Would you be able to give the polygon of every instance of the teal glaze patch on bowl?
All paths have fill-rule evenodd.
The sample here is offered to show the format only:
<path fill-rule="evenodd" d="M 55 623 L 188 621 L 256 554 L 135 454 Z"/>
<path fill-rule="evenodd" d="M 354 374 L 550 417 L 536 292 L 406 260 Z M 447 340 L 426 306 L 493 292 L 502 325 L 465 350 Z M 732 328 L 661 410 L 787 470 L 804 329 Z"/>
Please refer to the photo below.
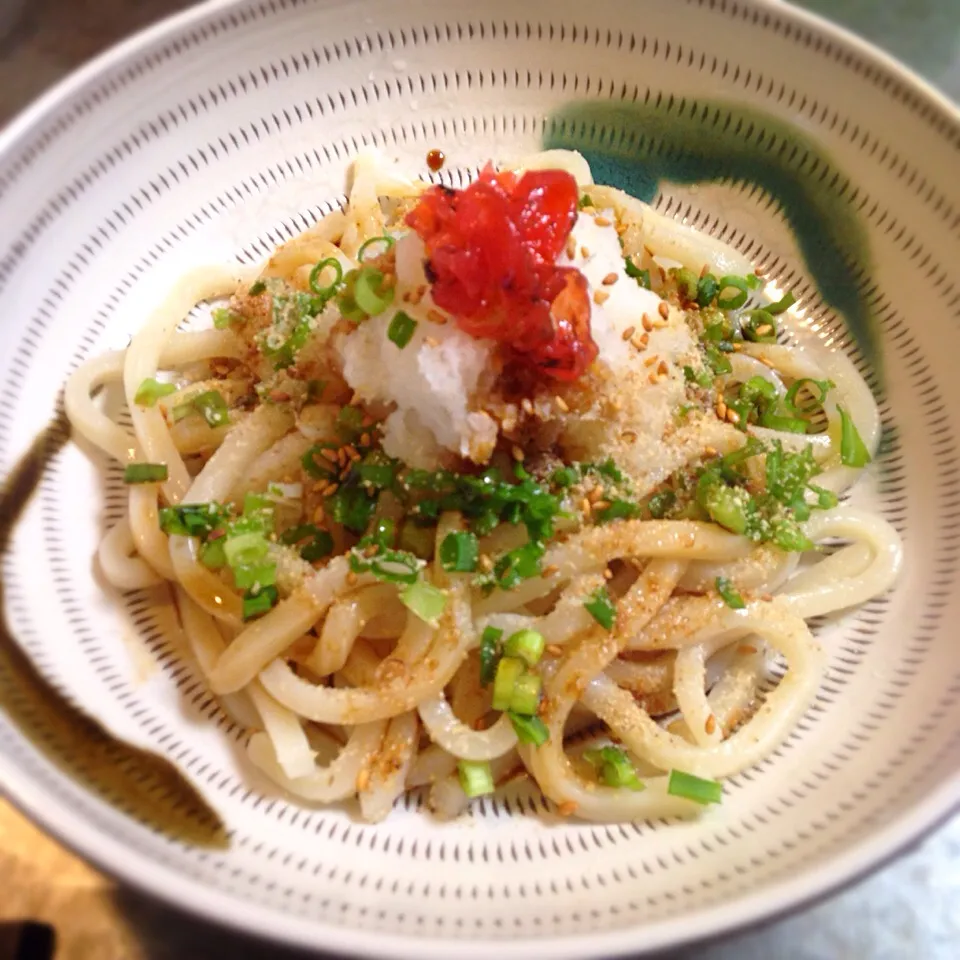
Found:
<path fill-rule="evenodd" d="M 715 182 L 746 182 L 760 187 L 777 201 L 793 233 L 810 274 L 824 300 L 842 315 L 865 357 L 882 383 L 882 359 L 878 326 L 857 281 L 871 270 L 867 235 L 837 186 L 847 180 L 821 148 L 797 129 L 769 115 L 735 104 L 705 101 L 690 103 L 672 97 L 643 103 L 585 101 L 567 105 L 551 114 L 544 137 L 544 147 L 580 150 L 590 164 L 596 181 L 623 189 L 633 195 L 651 202 L 662 180 L 683 184 Z"/>

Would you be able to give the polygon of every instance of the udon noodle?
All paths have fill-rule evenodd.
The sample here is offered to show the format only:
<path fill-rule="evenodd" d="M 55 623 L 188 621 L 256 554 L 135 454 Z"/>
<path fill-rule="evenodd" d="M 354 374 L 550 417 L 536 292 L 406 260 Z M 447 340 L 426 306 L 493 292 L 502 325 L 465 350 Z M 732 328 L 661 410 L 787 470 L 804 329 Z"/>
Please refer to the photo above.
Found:
<path fill-rule="evenodd" d="M 562 814 L 600 822 L 695 814 L 719 798 L 721 780 L 763 759 L 781 743 L 816 695 L 825 655 L 805 620 L 865 602 L 890 587 L 901 563 L 900 540 L 882 518 L 843 502 L 879 442 L 880 422 L 869 389 L 843 355 L 780 344 L 777 325 L 793 311 L 789 294 L 773 302 L 740 254 L 612 188 L 594 185 L 582 157 L 554 152 L 528 159 L 509 175 L 486 170 L 475 187 L 453 192 L 406 179 L 372 154 L 356 160 L 347 204 L 280 248 L 261 270 L 205 266 L 182 280 L 123 350 L 100 355 L 75 371 L 66 387 L 66 409 L 77 432 L 124 466 L 130 506 L 99 546 L 99 563 L 109 583 L 124 591 L 169 586 L 197 665 L 226 708 L 249 728 L 248 759 L 282 790 L 305 803 L 337 803 L 356 797 L 365 820 L 381 820 L 404 791 L 427 787 L 432 808 L 449 817 L 505 781 L 528 775 Z M 122 383 L 132 431 L 104 414 L 96 394 L 107 383 Z M 218 302 L 208 329 L 184 331 L 183 320 L 198 304 Z M 786 669 L 770 690 L 767 668 L 776 659 Z"/>

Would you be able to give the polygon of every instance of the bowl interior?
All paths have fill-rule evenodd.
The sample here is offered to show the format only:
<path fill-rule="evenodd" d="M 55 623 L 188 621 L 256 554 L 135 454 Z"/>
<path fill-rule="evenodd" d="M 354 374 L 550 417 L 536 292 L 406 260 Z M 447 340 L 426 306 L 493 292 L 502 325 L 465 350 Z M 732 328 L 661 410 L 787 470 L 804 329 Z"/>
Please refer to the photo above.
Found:
<path fill-rule="evenodd" d="M 793 13 L 764 4 L 707 0 L 533 4 L 440 2 L 297 3 L 218 2 L 151 33 L 82 74 L 8 132 L 0 152 L 5 347 L 0 358 L 0 461 L 16 482 L 8 499 L 3 587 L 8 629 L 0 644 L 0 770 L 13 798 L 102 864 L 178 902 L 227 922 L 297 942 L 388 955 L 441 956 L 455 936 L 464 955 L 483 957 L 495 938 L 505 956 L 579 955 L 649 950 L 756 918 L 817 893 L 887 855 L 946 811 L 960 784 L 960 665 L 953 644 L 960 510 L 957 452 L 960 293 L 952 277 L 960 220 L 955 173 L 960 127 L 952 113 L 872 54 Z M 853 497 L 884 515 L 905 538 L 906 572 L 894 592 L 814 627 L 831 654 L 819 698 L 784 745 L 759 766 L 731 779 L 724 806 L 696 824 L 643 823 L 601 826 L 565 822 L 525 787 L 512 787 L 451 825 L 431 821 L 414 793 L 381 825 L 360 824 L 349 809 L 305 809 L 288 802 L 240 762 L 241 733 L 202 686 L 163 592 L 105 593 L 91 560 L 98 539 L 124 509 L 119 470 L 65 439 L 58 394 L 69 371 L 96 351 L 123 345 L 178 276 L 193 266 L 236 259 L 253 263 L 341 200 L 349 158 L 373 144 L 419 174 L 432 147 L 447 153 L 446 183 L 461 183 L 488 159 L 504 160 L 550 145 L 578 146 L 594 161 L 594 175 L 652 198 L 659 209 L 733 243 L 782 288 L 795 288 L 805 312 L 790 336 L 851 354 L 877 394 L 885 425 L 882 453 Z"/>

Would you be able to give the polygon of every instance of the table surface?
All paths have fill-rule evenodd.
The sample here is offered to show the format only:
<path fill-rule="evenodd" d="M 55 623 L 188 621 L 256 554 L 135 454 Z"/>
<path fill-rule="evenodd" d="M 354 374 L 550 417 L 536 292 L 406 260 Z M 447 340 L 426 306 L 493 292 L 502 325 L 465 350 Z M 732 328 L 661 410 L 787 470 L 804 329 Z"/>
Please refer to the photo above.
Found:
<path fill-rule="evenodd" d="M 45 937 L 23 936 L 21 922 L 49 925 L 55 934 L 57 960 L 167 960 L 241 954 L 250 960 L 290 960 L 295 954 L 228 934 L 172 912 L 137 893 L 116 886 L 34 828 L 22 816 L 0 800 L 0 960 L 31 960 L 48 954 L 29 949 Z M 673 953 L 669 960 L 953 960 L 960 955 L 960 816 L 898 861 L 834 898 L 790 918 L 716 944 Z M 0 36 L 0 124 L 64 74 L 115 41 L 154 20 L 190 5 L 189 0 L 33 0 L 7 36 Z M 802 6 L 840 21 L 897 56 L 960 101 L 960 0 L 802 0 Z M 0 0 L 0 31 L 3 27 L 4 2 Z"/>

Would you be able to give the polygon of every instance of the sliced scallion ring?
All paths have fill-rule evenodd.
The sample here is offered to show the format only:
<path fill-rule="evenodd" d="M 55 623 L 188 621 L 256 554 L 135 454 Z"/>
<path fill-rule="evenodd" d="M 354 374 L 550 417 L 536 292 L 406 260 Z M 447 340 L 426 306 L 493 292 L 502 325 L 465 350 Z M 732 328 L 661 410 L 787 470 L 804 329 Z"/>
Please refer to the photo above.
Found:
<path fill-rule="evenodd" d="M 343 279 L 343 270 L 339 260 L 333 257 L 328 257 L 318 262 L 313 268 L 309 276 L 309 285 L 312 292 L 321 298 L 328 299 L 334 295 Z M 332 283 L 322 287 L 319 284 L 319 276 L 327 268 L 334 270 L 335 278 Z"/>

